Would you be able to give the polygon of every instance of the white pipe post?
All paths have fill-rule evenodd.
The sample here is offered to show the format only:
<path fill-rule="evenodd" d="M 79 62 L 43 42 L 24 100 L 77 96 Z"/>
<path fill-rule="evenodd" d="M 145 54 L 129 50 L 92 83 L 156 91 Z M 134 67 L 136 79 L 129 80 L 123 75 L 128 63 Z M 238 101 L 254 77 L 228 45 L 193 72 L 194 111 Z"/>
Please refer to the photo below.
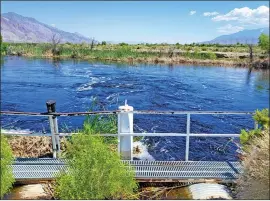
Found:
<path fill-rule="evenodd" d="M 133 113 L 129 113 L 132 111 L 133 111 L 133 107 L 128 105 L 127 104 L 125 101 L 125 105 L 119 107 L 120 112 L 118 115 L 118 125 L 120 126 L 118 129 L 118 133 L 126 133 L 128 136 L 119 136 L 120 140 L 120 144 L 119 146 L 121 158 L 124 160 L 132 160 L 133 158 L 133 136 L 128 135 L 129 134 L 129 133 L 133 133 Z"/>
<path fill-rule="evenodd" d="M 57 117 L 53 117 L 54 129 L 55 129 L 54 132 L 55 130 L 54 135 L 55 133 L 56 147 L 57 151 L 59 154 L 61 150 L 60 145 L 61 145 L 60 142 L 59 132 L 58 125 Z"/>
<path fill-rule="evenodd" d="M 56 143 L 55 132 L 55 127 L 54 120 L 52 116 L 49 116 L 49 121 L 52 138 L 52 144 L 53 154 L 53 158 L 57 158 L 57 153 L 56 155 L 57 151 Z M 47 110 L 48 113 L 52 113 L 55 112 L 55 103 L 57 103 L 53 100 L 50 100 L 46 102 Z"/>
<path fill-rule="evenodd" d="M 190 135 L 189 137 L 190 133 L 190 115 L 188 112 L 187 116 L 187 120 L 186 131 L 187 134 L 186 139 L 186 146 L 185 157 L 185 161 L 188 161 L 189 159 L 189 142 L 190 138 L 189 140 Z"/>
<path fill-rule="evenodd" d="M 254 121 L 254 129 L 258 129 L 259 126 L 257 121 L 255 119 Z"/>

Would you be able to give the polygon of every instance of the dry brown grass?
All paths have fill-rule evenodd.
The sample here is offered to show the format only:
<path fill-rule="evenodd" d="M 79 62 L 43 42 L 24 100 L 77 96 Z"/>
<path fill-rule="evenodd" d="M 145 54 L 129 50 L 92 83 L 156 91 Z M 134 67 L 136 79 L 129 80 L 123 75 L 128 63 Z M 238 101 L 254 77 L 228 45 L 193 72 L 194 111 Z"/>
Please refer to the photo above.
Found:
<path fill-rule="evenodd" d="M 52 157 L 52 148 L 51 137 L 46 137 L 32 136 L 34 137 L 28 136 L 13 136 L 8 138 L 8 141 L 11 147 L 14 157 Z M 66 139 L 62 137 L 61 142 L 61 150 L 65 152 L 66 146 Z"/>
<path fill-rule="evenodd" d="M 237 194 L 236 198 L 241 199 L 270 199 L 269 194 L 269 136 L 269 130 L 262 131 L 262 136 L 254 138 L 250 144 L 246 148 L 246 156 L 243 162 L 244 168 L 244 172 L 238 181 L 237 190 L 236 188 Z"/>

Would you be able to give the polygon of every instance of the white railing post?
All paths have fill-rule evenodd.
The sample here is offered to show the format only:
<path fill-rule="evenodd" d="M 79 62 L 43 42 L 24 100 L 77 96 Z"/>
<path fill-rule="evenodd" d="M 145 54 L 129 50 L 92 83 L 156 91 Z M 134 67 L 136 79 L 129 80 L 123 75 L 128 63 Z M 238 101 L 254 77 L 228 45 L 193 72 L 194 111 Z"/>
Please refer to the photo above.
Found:
<path fill-rule="evenodd" d="M 54 121 L 53 116 L 49 116 L 49 121 L 52 138 L 52 144 L 53 154 L 53 158 L 57 158 L 57 151 L 58 147 L 55 145 L 57 144 L 55 134 L 56 131 Z M 56 102 L 54 100 L 50 100 L 46 102 L 47 110 L 48 113 L 52 113 L 55 112 L 55 108 Z"/>
<path fill-rule="evenodd" d="M 125 133 L 130 134 L 128 133 L 133 133 L 133 113 L 129 113 L 134 110 L 132 106 L 128 106 L 125 102 L 125 105 L 119 107 L 120 112 L 118 115 L 118 134 Z M 133 158 L 133 136 L 128 135 L 126 136 L 118 136 L 120 142 L 118 142 L 118 148 L 122 159 L 125 160 L 132 160 Z"/>
<path fill-rule="evenodd" d="M 190 135 L 189 137 L 190 133 L 190 113 L 187 113 L 187 117 L 186 132 L 186 146 L 185 157 L 185 161 L 188 161 L 189 159 L 189 139 Z"/>
<path fill-rule="evenodd" d="M 255 119 L 254 121 L 254 129 L 258 129 L 259 126 L 257 121 Z"/>
<path fill-rule="evenodd" d="M 60 139 L 59 135 L 58 122 L 57 117 L 54 116 L 53 119 L 54 127 L 54 131 L 56 142 L 56 149 L 59 154 L 61 150 L 60 143 Z"/>

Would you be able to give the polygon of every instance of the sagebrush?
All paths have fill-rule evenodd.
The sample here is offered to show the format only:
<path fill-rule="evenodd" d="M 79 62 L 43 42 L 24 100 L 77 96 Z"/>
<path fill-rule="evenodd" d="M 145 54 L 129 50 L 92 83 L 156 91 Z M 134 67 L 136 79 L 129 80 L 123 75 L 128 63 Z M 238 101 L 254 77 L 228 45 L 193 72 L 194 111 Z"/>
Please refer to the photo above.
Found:
<path fill-rule="evenodd" d="M 134 177 L 135 175 L 134 171 L 129 170 L 121 161 L 117 153 L 110 150 L 100 137 L 91 135 L 80 134 L 72 136 L 71 141 L 67 143 L 67 152 L 66 157 L 68 160 L 69 173 L 63 173 L 56 179 L 56 197 L 62 199 L 111 199 L 132 198 L 133 192 L 137 190 L 137 184 Z"/>
<path fill-rule="evenodd" d="M 6 138 L 1 133 L 1 163 L 0 167 L 1 177 L 1 187 L 0 196 L 2 199 L 4 195 L 9 192 L 10 188 L 11 189 L 14 182 L 15 181 L 13 176 L 12 169 L 11 165 L 12 165 L 14 159 L 12 153 L 12 151 L 10 147 Z"/>

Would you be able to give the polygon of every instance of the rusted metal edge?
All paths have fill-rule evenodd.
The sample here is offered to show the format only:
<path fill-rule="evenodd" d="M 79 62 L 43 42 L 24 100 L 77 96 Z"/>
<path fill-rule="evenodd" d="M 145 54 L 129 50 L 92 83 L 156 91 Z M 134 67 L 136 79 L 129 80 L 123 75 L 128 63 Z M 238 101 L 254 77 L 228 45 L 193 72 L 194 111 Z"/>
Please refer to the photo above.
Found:
<path fill-rule="evenodd" d="M 64 113 L 58 112 L 50 112 L 52 113 L 44 112 L 43 113 L 37 112 L 29 112 L 11 111 L 1 111 L 0 113 L 3 115 L 16 115 L 35 116 L 83 116 L 88 115 L 107 114 L 117 114 L 125 111 L 115 110 L 111 110 L 113 111 L 101 111 L 81 112 L 62 112 Z M 249 111 L 242 111 L 244 112 L 236 111 L 156 111 L 146 110 L 142 110 L 140 111 L 128 111 L 128 113 L 139 114 L 166 114 L 170 115 L 177 114 L 212 114 L 212 115 L 217 114 L 232 115 L 230 114 L 239 115 L 245 115 L 249 114 L 252 115 L 256 113 Z"/>
<path fill-rule="evenodd" d="M 171 179 L 163 178 L 165 179 L 157 178 L 153 178 L 149 179 L 143 178 L 135 178 L 138 182 L 145 183 L 163 183 L 161 182 L 168 183 L 173 183 L 177 182 L 182 183 L 235 183 L 236 181 L 236 179 Z M 36 178 L 33 178 L 29 179 L 16 179 L 16 183 L 29 183 L 33 184 L 46 182 L 51 181 L 53 181 L 57 178 L 42 178 L 44 179 Z"/>
<path fill-rule="evenodd" d="M 219 179 L 221 178 L 213 179 L 180 179 L 158 178 L 140 178 L 136 177 L 136 180 L 139 182 L 145 183 L 146 182 L 151 182 L 155 183 L 164 182 L 172 182 L 189 183 L 233 183 L 235 182 L 237 178 L 233 179 Z"/>

